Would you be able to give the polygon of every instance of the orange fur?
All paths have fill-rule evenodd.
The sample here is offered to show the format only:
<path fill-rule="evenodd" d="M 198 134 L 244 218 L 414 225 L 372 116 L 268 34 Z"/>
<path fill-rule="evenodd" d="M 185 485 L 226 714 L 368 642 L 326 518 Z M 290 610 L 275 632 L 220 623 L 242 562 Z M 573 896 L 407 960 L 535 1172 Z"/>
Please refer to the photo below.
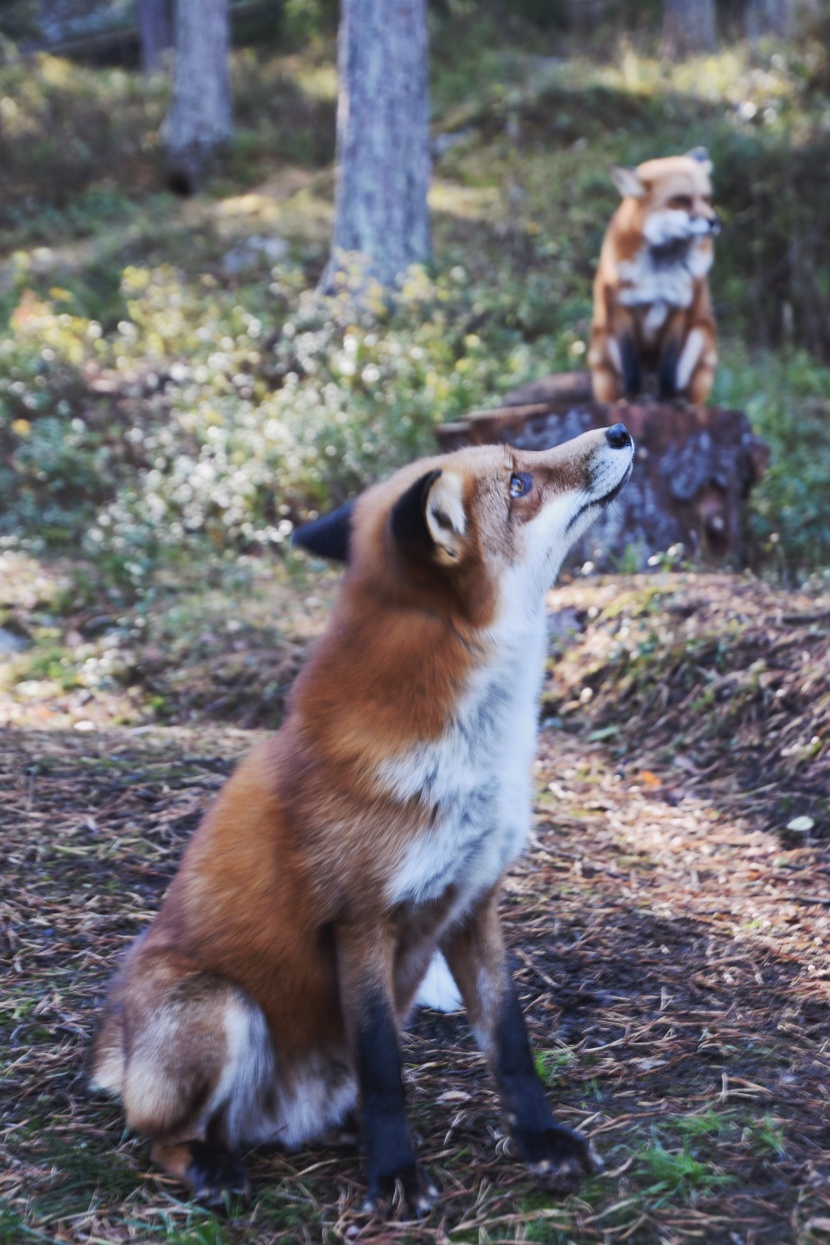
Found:
<path fill-rule="evenodd" d="M 466 796 L 455 797 L 452 755 L 440 783 L 421 761 L 425 750 L 459 749 L 468 737 L 456 725 L 483 680 L 483 708 L 470 729 L 486 731 L 517 676 L 498 679 L 505 645 L 521 668 L 525 631 L 524 604 L 503 588 L 528 561 L 541 560 L 526 610 L 544 634 L 543 592 L 573 536 L 625 481 L 633 451 L 626 432 L 589 433 L 559 449 L 536 454 L 486 446 L 411 465 L 360 497 L 351 519 L 349 567 L 328 627 L 295 685 L 286 722 L 278 734 L 251 749 L 196 830 L 156 921 L 133 946 L 111 988 L 93 1059 L 95 1081 L 123 1098 L 128 1124 L 152 1136 L 156 1161 L 202 1196 L 240 1184 L 229 1156 L 241 1145 L 270 1139 L 295 1144 L 337 1125 L 359 1092 L 366 1110 L 367 1082 L 360 1072 L 360 1048 L 375 1032 L 368 1019 L 382 999 L 399 1024 L 438 946 L 444 950 L 485 1050 L 497 1071 L 499 1007 L 509 983 L 495 906 L 499 874 L 520 848 L 519 829 L 505 839 L 496 812 L 513 804 L 497 793 L 466 848 Z M 454 875 L 450 849 L 447 882 L 432 876 L 433 854 L 423 846 L 432 834 L 440 858 L 443 828 L 461 835 L 470 866 Z M 518 731 L 532 749 L 534 672 L 517 702 Z M 586 1163 L 583 1141 L 555 1128 L 557 1143 Z M 513 497 L 514 480 L 533 480 L 526 496 Z M 500 766 L 499 754 L 486 757 L 485 771 Z M 521 793 L 528 774 L 508 777 Z M 482 782 L 470 778 L 470 801 Z M 516 764 L 530 766 L 527 746 Z M 489 701 L 487 679 L 498 684 Z"/>

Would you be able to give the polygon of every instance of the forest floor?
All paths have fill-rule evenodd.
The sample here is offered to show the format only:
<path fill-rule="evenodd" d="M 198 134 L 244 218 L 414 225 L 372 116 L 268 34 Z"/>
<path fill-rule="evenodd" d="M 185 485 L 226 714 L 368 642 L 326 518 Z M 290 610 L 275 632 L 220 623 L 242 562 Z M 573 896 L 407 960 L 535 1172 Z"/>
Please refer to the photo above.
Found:
<path fill-rule="evenodd" d="M 363 1213 L 360 1156 L 322 1145 L 294 1153 L 262 1148 L 247 1157 L 254 1197 L 223 1220 L 187 1204 L 179 1187 L 150 1166 L 147 1141 L 125 1133 L 119 1107 L 87 1091 L 86 1062 L 102 990 L 127 942 L 150 921 L 203 808 L 258 733 L 239 723 L 273 724 L 301 655 L 320 628 L 337 579 L 330 572 L 301 582 L 262 573 L 253 591 L 179 650 L 160 652 L 158 634 L 137 643 L 126 622 L 52 612 L 49 634 L 69 652 L 109 634 L 111 654 L 129 644 L 129 678 L 67 688 L 47 670 L 32 678 L 32 653 L 0 658 L 17 675 L 0 684 L 0 947 L 4 964 L 0 1098 L 0 1241 L 236 1243 L 273 1242 L 703 1242 L 710 1245 L 818 1244 L 830 1229 L 830 599 L 787 594 L 752 578 L 692 573 L 571 581 L 550 594 L 552 660 L 543 699 L 533 840 L 504 887 L 503 916 L 539 1069 L 562 1121 L 591 1135 L 606 1168 L 570 1192 L 538 1182 L 510 1156 L 491 1083 L 462 1016 L 418 1011 L 403 1039 L 410 1122 L 441 1198 L 423 1223 L 383 1222 Z M 4 577 L 3 590 L 20 635 L 29 632 L 66 571 L 29 562 Z M 162 704 L 167 725 L 154 720 L 150 702 Z M 223 670 L 236 670 L 237 696 Z"/>

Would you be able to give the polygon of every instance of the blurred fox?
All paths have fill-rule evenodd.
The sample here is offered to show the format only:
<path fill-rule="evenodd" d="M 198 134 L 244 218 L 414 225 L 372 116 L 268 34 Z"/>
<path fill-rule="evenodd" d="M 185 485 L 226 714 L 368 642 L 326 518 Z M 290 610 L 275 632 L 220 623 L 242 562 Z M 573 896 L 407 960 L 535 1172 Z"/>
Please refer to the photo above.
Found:
<path fill-rule="evenodd" d="M 434 1191 L 418 1171 L 405 1117 L 398 1031 L 435 956 L 442 952 L 500 1089 L 501 1103 L 520 1158 L 539 1171 L 595 1167 L 589 1141 L 556 1122 L 535 1072 L 496 909 L 502 875 L 523 849 L 532 816 L 531 772 L 546 635 L 544 598 L 570 545 L 626 483 L 633 459 L 633 440 L 619 424 L 542 453 L 480 446 L 412 464 L 338 511 L 298 530 L 296 544 L 349 564 L 329 626 L 295 685 L 285 725 L 241 762 L 195 833 L 158 916 L 132 947 L 111 987 L 93 1057 L 93 1083 L 122 1097 L 129 1126 L 153 1138 L 153 1158 L 208 1205 L 245 1186 L 239 1148 L 271 1140 L 293 1147 L 323 1136 L 359 1107 L 371 1205 L 401 1184 L 408 1205 L 424 1210 Z"/>
<path fill-rule="evenodd" d="M 717 358 L 715 329 L 707 278 L 713 259 L 713 240 L 720 228 L 712 206 L 711 163 L 704 148 L 697 148 L 687 154 L 647 161 L 635 169 L 615 166 L 611 175 L 623 198 L 608 227 L 594 284 L 594 305 L 589 359 L 595 399 L 606 403 L 633 397 L 642 391 L 645 372 L 656 372 L 658 396 L 662 399 L 684 398 L 697 405 L 705 400 L 712 385 Z"/>

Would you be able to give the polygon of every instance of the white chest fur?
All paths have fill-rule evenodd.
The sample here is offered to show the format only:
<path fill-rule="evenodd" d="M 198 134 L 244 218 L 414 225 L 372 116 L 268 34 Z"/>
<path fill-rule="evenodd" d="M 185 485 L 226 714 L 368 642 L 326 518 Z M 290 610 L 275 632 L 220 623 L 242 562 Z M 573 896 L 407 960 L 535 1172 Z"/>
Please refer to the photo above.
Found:
<path fill-rule="evenodd" d="M 705 276 L 711 266 L 712 252 L 697 239 L 690 243 L 687 253 L 670 262 L 656 258 L 649 246 L 643 246 L 633 259 L 619 263 L 620 301 L 626 306 L 646 306 L 660 309 L 659 315 L 649 313 L 650 322 L 646 328 L 658 331 L 670 309 L 688 307 L 692 302 L 695 279 Z"/>
<path fill-rule="evenodd" d="M 619 264 L 619 273 L 621 282 L 620 301 L 626 305 L 641 305 L 661 302 L 672 307 L 687 307 L 691 302 L 693 290 L 693 278 L 685 263 L 668 264 L 655 264 L 648 247 L 643 247 L 631 261 L 624 261 Z"/>
<path fill-rule="evenodd" d="M 458 890 L 454 913 L 462 912 L 475 897 L 494 884 L 523 848 L 531 818 L 531 769 L 535 746 L 538 697 L 545 643 L 544 618 L 542 611 L 523 632 L 499 643 L 493 660 L 474 674 L 439 740 L 423 744 L 383 766 L 382 780 L 402 802 L 417 798 L 431 811 L 431 826 L 407 846 L 389 886 L 390 903 L 425 902 L 441 897 L 452 885 Z"/>

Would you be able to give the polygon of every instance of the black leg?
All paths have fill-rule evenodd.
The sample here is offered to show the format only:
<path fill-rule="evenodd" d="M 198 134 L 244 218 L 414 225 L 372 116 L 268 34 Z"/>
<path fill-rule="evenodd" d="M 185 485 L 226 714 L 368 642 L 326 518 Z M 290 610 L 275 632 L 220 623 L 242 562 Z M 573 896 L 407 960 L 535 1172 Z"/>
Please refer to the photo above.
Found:
<path fill-rule="evenodd" d="M 406 1201 L 418 1210 L 420 1199 L 417 1170 L 405 1116 L 401 1064 L 396 1027 L 388 1002 L 379 995 L 368 1002 L 358 1026 L 356 1048 L 358 1083 L 361 1091 L 363 1139 L 366 1155 L 369 1202 L 373 1204 L 377 1198 L 394 1194 L 396 1182 L 400 1180 Z"/>
<path fill-rule="evenodd" d="M 538 1172 L 560 1171 L 567 1179 L 579 1169 L 589 1173 L 602 1166 L 586 1138 L 556 1122 L 534 1067 L 524 1019 L 508 969 L 497 908 L 497 891 L 490 893 L 463 926 L 453 929 L 441 944 L 462 995 L 473 1028 L 498 1083 L 503 1110 L 520 1157 Z"/>
<path fill-rule="evenodd" d="M 598 1167 L 598 1161 L 587 1140 L 577 1133 L 556 1123 L 541 1083 L 535 1071 L 524 1020 L 515 990 L 511 982 L 503 997 L 495 1037 L 496 1062 L 494 1069 L 506 1118 L 521 1158 L 537 1172 L 560 1171 L 577 1167 L 590 1174 Z"/>
<path fill-rule="evenodd" d="M 672 337 L 667 343 L 660 357 L 658 368 L 658 394 L 661 400 L 671 400 L 678 396 L 677 381 L 677 365 L 679 357 L 678 341 Z"/>
<path fill-rule="evenodd" d="M 635 343 L 631 336 L 627 333 L 620 338 L 619 343 L 623 372 L 623 392 L 625 397 L 630 399 L 635 397 L 642 391 L 642 380 L 640 362 Z"/>
<path fill-rule="evenodd" d="M 425 1186 L 417 1166 L 406 1120 L 397 1023 L 393 1000 L 393 968 L 396 948 L 395 927 L 377 920 L 358 925 L 341 925 L 337 932 L 338 974 L 346 1028 L 355 1064 L 360 1100 L 360 1121 L 366 1160 L 368 1192 L 366 1208 L 375 1209 L 378 1199 L 400 1195 L 405 1208 L 421 1216 L 429 1210 L 435 1190 Z"/>

